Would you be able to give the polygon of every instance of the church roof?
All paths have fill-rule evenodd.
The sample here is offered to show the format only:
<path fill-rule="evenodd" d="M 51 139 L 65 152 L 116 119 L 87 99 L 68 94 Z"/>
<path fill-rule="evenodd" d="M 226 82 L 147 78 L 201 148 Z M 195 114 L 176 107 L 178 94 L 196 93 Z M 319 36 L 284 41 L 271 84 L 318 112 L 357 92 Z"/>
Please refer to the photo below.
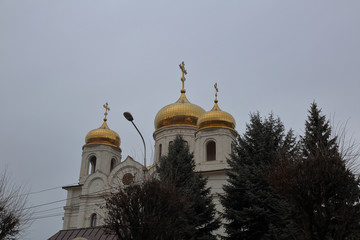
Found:
<path fill-rule="evenodd" d="M 105 228 L 103 227 L 91 227 L 87 228 L 73 229 L 65 230 L 61 230 L 57 233 L 48 239 L 49 240 L 75 240 L 79 239 L 83 240 L 118 240 L 117 236 L 113 233 L 107 233 Z"/>

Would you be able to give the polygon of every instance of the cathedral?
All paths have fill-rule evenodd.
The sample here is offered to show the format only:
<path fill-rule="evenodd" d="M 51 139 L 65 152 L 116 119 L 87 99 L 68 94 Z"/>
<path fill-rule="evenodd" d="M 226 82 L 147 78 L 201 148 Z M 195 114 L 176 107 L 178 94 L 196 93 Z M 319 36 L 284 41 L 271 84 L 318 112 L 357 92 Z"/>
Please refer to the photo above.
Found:
<path fill-rule="evenodd" d="M 231 151 L 232 144 L 236 139 L 235 121 L 231 114 L 221 110 L 219 106 L 217 97 L 218 89 L 215 83 L 215 97 L 213 109 L 206 111 L 199 106 L 189 102 L 186 96 L 185 83 L 186 70 L 183 62 L 179 66 L 182 73 L 182 87 L 180 91 L 180 96 L 177 101 L 160 109 L 154 119 L 154 131 L 153 136 L 155 141 L 154 164 L 150 166 L 145 166 L 130 156 L 123 158 L 122 154 L 120 136 L 107 125 L 107 117 L 109 109 L 107 102 L 104 106 L 105 110 L 105 117 L 101 126 L 88 132 L 85 138 L 85 143 L 82 148 L 82 157 L 78 184 L 63 187 L 67 192 L 67 198 L 63 220 L 63 229 L 54 235 L 49 240 L 61 239 L 65 240 L 108 239 L 116 239 L 116 236 L 110 235 L 105 238 L 106 232 L 100 227 L 104 224 L 105 212 L 102 207 L 105 201 L 104 196 L 110 194 L 111 190 L 121 186 L 139 183 L 154 176 L 156 172 L 156 166 L 162 156 L 168 154 L 168 149 L 177 135 L 181 135 L 189 147 L 190 151 L 194 153 L 195 167 L 196 172 L 200 173 L 208 179 L 208 185 L 211 189 L 214 202 L 218 211 L 222 209 L 218 195 L 222 193 L 222 186 L 227 181 L 225 172 L 228 168 L 226 160 Z M 224 232 L 220 228 L 219 233 Z"/>

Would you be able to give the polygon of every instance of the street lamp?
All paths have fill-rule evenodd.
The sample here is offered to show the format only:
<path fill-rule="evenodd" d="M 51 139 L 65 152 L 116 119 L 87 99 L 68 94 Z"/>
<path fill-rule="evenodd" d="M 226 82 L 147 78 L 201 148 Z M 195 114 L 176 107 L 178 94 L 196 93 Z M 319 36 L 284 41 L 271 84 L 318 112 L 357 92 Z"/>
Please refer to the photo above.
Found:
<path fill-rule="evenodd" d="M 136 125 L 135 125 L 133 121 L 134 119 L 130 112 L 124 112 L 123 114 L 126 119 L 131 122 L 141 137 L 142 141 L 143 141 L 144 149 L 144 166 L 146 169 L 146 147 L 144 139 L 141 133 L 138 129 Z"/>

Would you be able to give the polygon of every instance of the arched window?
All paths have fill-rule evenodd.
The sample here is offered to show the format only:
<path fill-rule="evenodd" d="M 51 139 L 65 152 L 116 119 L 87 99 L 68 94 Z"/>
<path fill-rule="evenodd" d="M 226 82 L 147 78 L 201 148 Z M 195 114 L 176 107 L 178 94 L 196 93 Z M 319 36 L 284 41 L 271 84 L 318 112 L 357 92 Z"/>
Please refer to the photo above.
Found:
<path fill-rule="evenodd" d="M 213 141 L 209 141 L 208 143 L 207 141 L 206 148 L 206 160 L 208 161 L 212 161 L 216 160 L 216 143 Z"/>
<path fill-rule="evenodd" d="M 114 158 L 112 158 L 111 161 L 110 167 L 110 171 L 112 171 L 115 167 L 116 163 L 116 159 Z"/>
<path fill-rule="evenodd" d="M 94 212 L 91 216 L 90 227 L 96 227 L 97 223 L 97 214 L 95 213 Z"/>
<path fill-rule="evenodd" d="M 89 161 L 89 174 L 95 173 L 96 169 L 96 157 L 94 156 L 92 156 Z"/>
<path fill-rule="evenodd" d="M 188 142 L 186 141 L 184 141 L 184 146 L 187 147 L 188 147 Z"/>
<path fill-rule="evenodd" d="M 159 161 L 160 161 L 162 154 L 162 144 L 159 144 Z"/>

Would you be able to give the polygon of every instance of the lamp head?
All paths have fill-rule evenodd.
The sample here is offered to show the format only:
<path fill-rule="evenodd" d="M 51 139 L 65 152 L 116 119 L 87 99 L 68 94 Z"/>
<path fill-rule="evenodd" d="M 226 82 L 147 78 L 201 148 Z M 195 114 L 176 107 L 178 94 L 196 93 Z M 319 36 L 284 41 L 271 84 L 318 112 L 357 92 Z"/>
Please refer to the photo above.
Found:
<path fill-rule="evenodd" d="M 123 114 L 125 118 L 129 121 L 133 121 L 134 119 L 130 112 L 124 112 Z"/>

